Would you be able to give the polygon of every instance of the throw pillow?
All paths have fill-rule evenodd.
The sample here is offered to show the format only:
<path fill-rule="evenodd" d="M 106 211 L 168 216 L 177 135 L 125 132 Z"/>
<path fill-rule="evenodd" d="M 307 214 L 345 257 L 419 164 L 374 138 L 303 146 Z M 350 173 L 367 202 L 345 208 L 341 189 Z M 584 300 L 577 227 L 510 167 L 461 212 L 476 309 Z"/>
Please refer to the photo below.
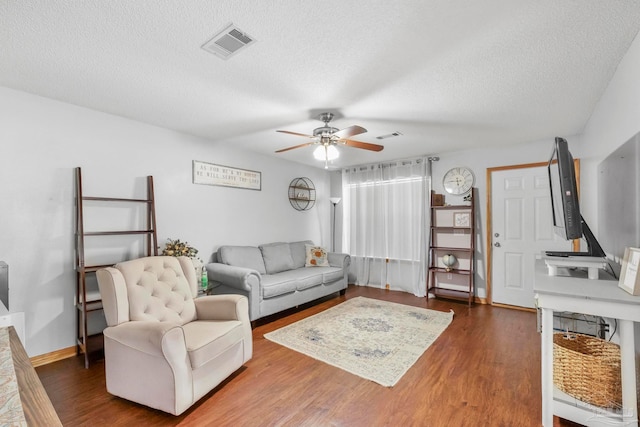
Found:
<path fill-rule="evenodd" d="M 305 245 L 306 251 L 306 258 L 305 267 L 329 266 L 327 251 L 323 248 L 319 246 L 309 245 Z"/>

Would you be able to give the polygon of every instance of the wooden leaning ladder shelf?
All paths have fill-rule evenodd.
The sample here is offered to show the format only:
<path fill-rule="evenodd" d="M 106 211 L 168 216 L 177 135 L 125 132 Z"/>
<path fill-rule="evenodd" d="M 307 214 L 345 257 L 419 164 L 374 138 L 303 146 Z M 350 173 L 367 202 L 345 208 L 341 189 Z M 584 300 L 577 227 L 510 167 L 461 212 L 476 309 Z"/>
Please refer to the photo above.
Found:
<path fill-rule="evenodd" d="M 157 238 L 153 176 L 147 176 L 147 197 L 143 199 L 100 197 L 91 197 L 83 195 L 81 168 L 76 167 L 76 220 L 75 241 L 76 263 L 75 267 L 77 279 L 76 289 L 77 327 L 77 341 L 76 348 L 77 354 L 84 353 L 85 367 L 89 368 L 88 333 L 88 313 L 102 310 L 102 301 L 98 298 L 87 298 L 87 273 L 94 273 L 101 268 L 109 267 L 114 264 L 90 265 L 85 265 L 85 238 L 94 236 L 139 235 L 146 237 L 146 254 L 156 256 L 158 251 Z M 84 205 L 87 201 L 91 202 L 124 203 L 141 203 L 146 204 L 146 228 L 142 230 L 85 231 Z"/>
<path fill-rule="evenodd" d="M 455 299 L 466 298 L 470 307 L 474 299 L 475 229 L 475 195 L 476 189 L 472 188 L 470 193 L 470 205 L 431 206 L 431 223 L 428 254 L 429 258 L 427 282 L 427 300 L 430 292 L 437 297 L 451 298 Z M 456 259 L 455 264 L 447 266 L 442 259 L 446 255 L 454 255 Z M 453 284 L 445 284 L 449 280 Z"/>

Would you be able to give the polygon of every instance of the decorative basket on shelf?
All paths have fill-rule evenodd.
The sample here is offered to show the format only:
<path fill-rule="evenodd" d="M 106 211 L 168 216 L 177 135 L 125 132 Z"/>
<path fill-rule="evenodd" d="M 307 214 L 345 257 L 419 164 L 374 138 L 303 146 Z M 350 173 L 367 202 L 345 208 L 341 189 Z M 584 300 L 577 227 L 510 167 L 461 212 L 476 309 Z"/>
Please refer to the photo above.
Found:
<path fill-rule="evenodd" d="M 618 408 L 622 406 L 620 349 L 618 345 L 598 338 L 580 334 L 569 334 L 568 338 L 566 333 L 554 333 L 553 340 L 553 354 L 554 358 L 553 375 L 553 381 L 556 387 L 567 394 L 592 405 L 604 408 Z"/>

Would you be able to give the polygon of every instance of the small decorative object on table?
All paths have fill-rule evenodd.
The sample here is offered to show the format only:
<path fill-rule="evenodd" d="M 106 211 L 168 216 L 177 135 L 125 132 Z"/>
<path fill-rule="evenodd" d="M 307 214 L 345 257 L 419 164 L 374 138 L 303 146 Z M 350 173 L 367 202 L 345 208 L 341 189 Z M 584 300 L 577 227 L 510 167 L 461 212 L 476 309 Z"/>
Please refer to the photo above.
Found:
<path fill-rule="evenodd" d="M 201 267 L 202 272 L 200 284 L 201 288 L 199 293 L 206 294 L 207 294 L 208 288 L 208 275 L 205 265 Z"/>
<path fill-rule="evenodd" d="M 184 242 L 178 239 L 167 239 L 167 243 L 162 251 L 162 255 L 169 256 L 185 256 L 191 258 L 195 270 L 196 276 L 200 282 L 199 285 L 199 292 L 205 292 L 208 286 L 207 272 L 201 259 L 197 257 L 198 250 L 191 246 L 186 241 Z"/>

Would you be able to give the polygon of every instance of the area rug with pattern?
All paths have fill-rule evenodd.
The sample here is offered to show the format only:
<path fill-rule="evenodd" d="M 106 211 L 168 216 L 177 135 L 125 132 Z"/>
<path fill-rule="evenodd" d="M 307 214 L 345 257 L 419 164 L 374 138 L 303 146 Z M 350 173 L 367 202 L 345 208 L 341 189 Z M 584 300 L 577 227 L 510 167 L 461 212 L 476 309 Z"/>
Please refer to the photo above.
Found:
<path fill-rule="evenodd" d="M 426 350 L 450 324 L 454 315 L 453 311 L 447 313 L 385 301 L 361 297 L 356 297 L 329 309 L 264 335 L 267 339 L 316 359 L 387 387 L 394 386 Z"/>

